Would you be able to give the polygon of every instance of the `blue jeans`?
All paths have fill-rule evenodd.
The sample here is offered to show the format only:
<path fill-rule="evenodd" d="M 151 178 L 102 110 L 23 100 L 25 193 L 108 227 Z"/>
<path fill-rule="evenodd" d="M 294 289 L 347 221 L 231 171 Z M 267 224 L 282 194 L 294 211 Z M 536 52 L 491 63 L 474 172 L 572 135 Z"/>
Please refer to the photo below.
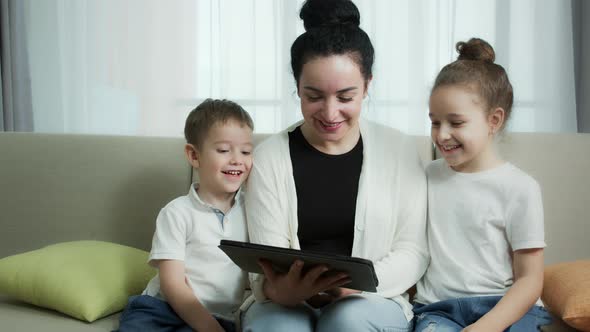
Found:
<path fill-rule="evenodd" d="M 415 321 L 415 331 L 420 332 L 444 332 L 459 331 L 476 321 L 492 309 L 499 301 L 503 297 L 499 296 L 485 296 L 483 297 L 474 297 L 454 299 L 447 300 L 425 305 L 418 303 L 414 305 Z M 540 331 L 540 326 L 551 324 L 551 317 L 544 308 L 537 306 L 533 306 L 524 316 L 505 331 L 520 332 Z"/>
<path fill-rule="evenodd" d="M 292 331 L 305 332 L 311 331 L 348 332 L 376 331 L 383 332 L 404 332 L 412 330 L 412 322 L 407 320 L 401 307 L 395 301 L 370 293 L 364 293 L 347 296 L 320 309 L 314 309 L 306 305 L 300 305 L 296 307 L 286 307 L 270 302 L 254 302 L 242 316 L 242 322 L 243 332 L 254 332 L 275 331 L 288 332 Z"/>
<path fill-rule="evenodd" d="M 170 305 L 166 302 L 151 296 L 144 295 L 130 297 L 127 305 L 120 317 L 120 322 L 119 329 L 115 331 L 124 332 L 157 332 L 190 332 L 195 331 L 179 317 Z M 235 326 L 233 322 L 215 317 L 226 332 L 235 332 Z"/>

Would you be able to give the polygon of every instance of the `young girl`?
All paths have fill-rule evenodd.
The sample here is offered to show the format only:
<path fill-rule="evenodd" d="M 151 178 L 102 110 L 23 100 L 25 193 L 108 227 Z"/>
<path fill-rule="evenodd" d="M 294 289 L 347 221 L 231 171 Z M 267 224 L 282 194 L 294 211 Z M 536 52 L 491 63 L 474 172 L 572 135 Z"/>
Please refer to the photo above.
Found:
<path fill-rule="evenodd" d="M 438 75 L 431 93 L 430 101 L 431 137 L 444 159 L 435 160 L 427 167 L 429 212 L 428 239 L 431 261 L 427 271 L 417 286 L 418 290 L 414 311 L 416 315 L 415 331 L 505 331 L 537 331 L 539 326 L 550 323 L 550 317 L 541 306 L 540 298 L 543 282 L 543 256 L 544 240 L 543 209 L 540 188 L 534 179 L 513 165 L 502 160 L 495 150 L 494 141 L 509 118 L 513 101 L 512 87 L 503 67 L 494 63 L 495 52 L 487 42 L 476 38 L 457 44 L 458 60 L 444 67 Z"/>

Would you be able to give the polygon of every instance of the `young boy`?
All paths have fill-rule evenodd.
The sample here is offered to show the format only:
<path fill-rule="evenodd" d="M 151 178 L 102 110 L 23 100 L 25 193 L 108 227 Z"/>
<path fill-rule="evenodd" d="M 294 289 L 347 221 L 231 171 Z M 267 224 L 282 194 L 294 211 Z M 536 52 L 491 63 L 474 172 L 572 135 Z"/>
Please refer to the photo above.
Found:
<path fill-rule="evenodd" d="M 247 280 L 247 274 L 243 272 L 217 247 L 222 239 L 244 241 L 248 240 L 242 196 L 239 190 L 249 174 L 252 164 L 252 141 L 253 121 L 244 109 L 232 101 L 207 99 L 190 113 L 185 123 L 185 154 L 192 167 L 198 170 L 200 182 L 192 185 L 187 195 L 177 198 L 166 205 L 159 213 L 149 259 L 150 264 L 158 268 L 159 272 L 148 284 L 142 295 L 132 297 L 120 318 L 119 331 L 234 331 L 233 313 L 239 308 Z"/>

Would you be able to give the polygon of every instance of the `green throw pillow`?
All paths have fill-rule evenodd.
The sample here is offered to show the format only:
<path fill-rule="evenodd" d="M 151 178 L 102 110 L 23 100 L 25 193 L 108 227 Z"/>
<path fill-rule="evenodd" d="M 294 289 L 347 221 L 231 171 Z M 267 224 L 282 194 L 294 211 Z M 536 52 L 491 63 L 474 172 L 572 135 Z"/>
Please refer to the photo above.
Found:
<path fill-rule="evenodd" d="M 53 309 L 78 319 L 90 322 L 123 309 L 129 296 L 141 293 L 156 271 L 147 264 L 148 252 L 114 243 L 95 241 L 76 241 L 56 244 L 32 251 L 0 259 L 0 293 L 42 307 Z"/>

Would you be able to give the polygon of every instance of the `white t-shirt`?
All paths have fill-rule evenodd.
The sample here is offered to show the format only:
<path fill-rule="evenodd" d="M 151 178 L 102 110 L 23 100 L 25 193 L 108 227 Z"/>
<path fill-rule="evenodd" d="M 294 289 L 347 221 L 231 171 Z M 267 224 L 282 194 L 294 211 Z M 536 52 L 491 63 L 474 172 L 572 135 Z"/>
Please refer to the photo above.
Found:
<path fill-rule="evenodd" d="M 453 171 L 442 158 L 434 161 L 427 167 L 429 216 L 427 231 L 431 262 L 425 274 L 417 285 L 416 301 L 423 304 L 428 304 L 453 298 L 494 295 L 503 296 L 513 283 L 512 256 L 513 251 L 530 248 L 545 248 L 542 199 L 539 185 L 534 179 L 510 163 L 506 163 L 493 169 L 476 173 L 462 173 Z"/>
<path fill-rule="evenodd" d="M 247 282 L 247 274 L 232 262 L 218 247 L 220 240 L 225 239 L 240 241 L 248 241 L 244 207 L 241 191 L 236 194 L 234 205 L 224 217 L 222 222 L 216 213 L 214 208 L 200 199 L 195 189 L 199 185 L 195 184 L 190 187 L 188 195 L 177 198 L 166 205 L 160 212 L 157 218 L 155 232 L 153 238 L 149 261 L 164 259 L 178 260 L 184 262 L 186 274 L 194 293 L 207 310 L 213 314 L 233 321 L 233 314 L 239 307 L 242 301 Z M 143 294 L 166 300 L 160 290 L 160 281 L 158 273 L 149 283 Z"/>

